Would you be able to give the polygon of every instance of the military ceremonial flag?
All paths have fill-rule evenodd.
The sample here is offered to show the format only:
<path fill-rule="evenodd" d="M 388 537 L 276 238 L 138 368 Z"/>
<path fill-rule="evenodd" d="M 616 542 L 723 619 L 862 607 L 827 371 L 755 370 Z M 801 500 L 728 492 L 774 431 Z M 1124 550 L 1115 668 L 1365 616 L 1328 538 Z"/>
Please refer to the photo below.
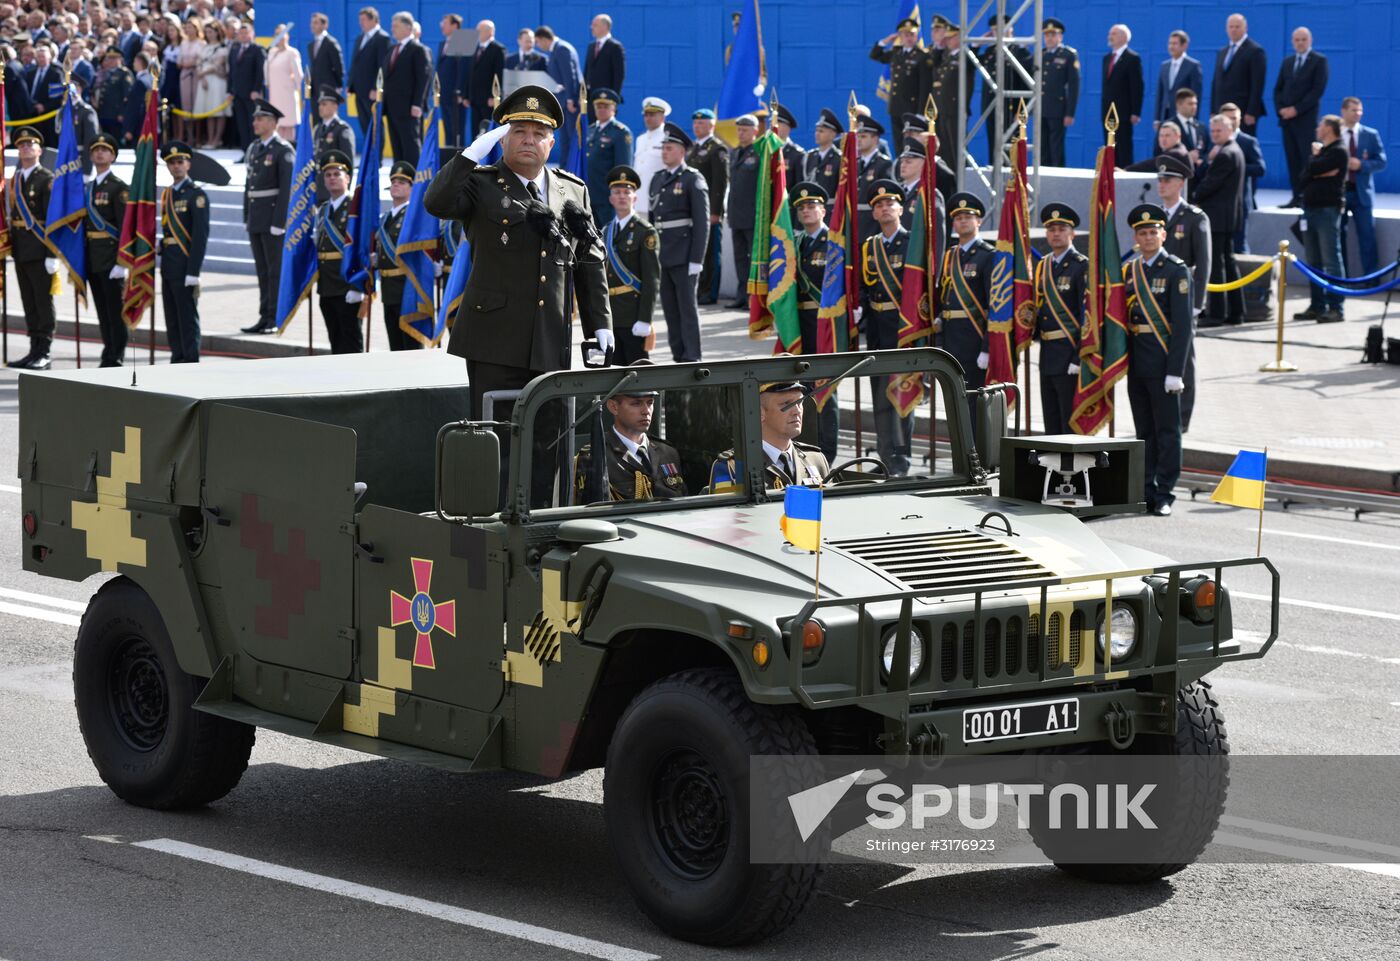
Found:
<path fill-rule="evenodd" d="M 438 311 L 436 331 L 439 339 L 446 330 L 452 327 L 457 311 L 460 306 L 471 267 L 470 245 L 463 235 L 459 241 L 459 224 L 455 221 L 442 221 L 442 248 L 444 259 L 451 261 L 451 267 L 444 288 Z"/>
<path fill-rule="evenodd" d="M 823 497 L 821 488 L 790 485 L 785 488 L 783 515 L 781 519 L 781 530 L 791 544 L 801 550 L 820 551 L 820 532 Z"/>
<path fill-rule="evenodd" d="M 1026 179 L 1027 147 L 1024 132 L 1015 142 L 1012 169 L 1005 187 L 990 285 L 990 307 L 988 321 L 988 354 L 987 383 L 1014 383 L 1017 361 L 1021 351 L 1029 346 L 1034 330 L 1035 310 Z"/>
<path fill-rule="evenodd" d="M 380 218 L 380 167 L 383 149 L 382 136 L 382 97 L 374 102 L 372 118 L 356 175 L 356 183 L 352 198 L 346 233 L 348 239 L 342 265 L 343 278 L 353 286 L 359 286 L 367 293 L 373 293 L 374 279 L 369 268 L 369 260 Z"/>
<path fill-rule="evenodd" d="M 1114 177 L 1115 147 L 1106 144 L 1098 153 L 1090 217 L 1089 258 L 1086 317 L 1081 333 L 1080 370 L 1070 424 L 1074 431 L 1086 435 L 1093 434 L 1112 418 L 1115 385 L 1126 374 L 1128 365 L 1128 307 L 1115 221 L 1116 190 Z"/>
<path fill-rule="evenodd" d="M 9 205 L 7 193 L 8 183 L 5 170 L 4 151 L 7 145 L 7 133 L 4 123 L 0 123 L 0 262 L 11 254 L 11 244 L 9 232 Z M 4 66 L 0 63 L 0 121 L 5 117 L 5 99 Z M 6 270 L 0 269 L 0 293 L 4 290 Z"/>
<path fill-rule="evenodd" d="M 920 189 L 913 203 L 909 245 L 903 272 L 898 345 L 902 347 L 917 345 L 933 333 L 932 321 L 941 263 L 940 238 L 946 231 L 937 214 L 937 165 L 926 161 L 921 175 Z M 887 397 L 902 417 L 907 416 L 924 400 L 924 374 L 916 372 L 890 378 L 886 388 Z M 931 132 L 927 144 L 928 157 L 936 157 L 937 139 Z"/>
<path fill-rule="evenodd" d="M 435 260 L 432 255 L 439 250 L 440 222 L 427 213 L 424 199 L 426 192 L 438 169 L 439 161 L 438 130 L 440 123 L 440 106 L 434 105 L 428 129 L 433 132 L 427 139 L 420 155 L 409 200 L 393 256 L 398 265 L 404 269 L 406 278 L 399 325 L 402 331 L 423 346 L 435 346 L 445 328 L 440 329 L 433 294 L 435 283 Z"/>
<path fill-rule="evenodd" d="M 122 306 L 122 317 L 128 327 L 134 329 L 139 326 L 146 311 L 154 299 L 155 244 L 157 215 L 156 202 L 156 161 L 159 132 L 158 94 L 154 86 L 146 93 L 145 116 L 135 152 L 133 170 L 119 244 L 118 263 L 128 271 Z"/>
<path fill-rule="evenodd" d="M 877 85 L 876 95 L 882 100 L 888 101 L 892 90 L 890 65 L 885 65 Z M 917 0 L 901 0 L 896 24 L 901 23 L 905 20 L 910 18 L 919 19 L 919 6 Z"/>
<path fill-rule="evenodd" d="M 840 173 L 832 201 L 833 209 L 829 226 L 825 268 L 817 324 L 817 353 L 847 352 L 859 339 L 853 311 L 859 304 L 859 277 L 856 269 L 859 252 L 858 208 L 859 204 L 858 155 L 854 131 L 842 135 Z M 835 386 L 832 381 L 820 382 L 812 395 L 819 411 L 823 409 Z"/>
<path fill-rule="evenodd" d="M 770 130 L 754 143 L 760 173 L 757 185 L 754 241 L 747 287 L 750 311 L 749 330 L 751 337 L 757 338 L 771 326 L 778 336 L 775 351 L 801 352 L 800 326 L 798 321 L 797 272 L 799 267 L 787 195 L 785 166 L 781 140 Z"/>
<path fill-rule="evenodd" d="M 298 129 L 285 233 L 283 237 L 276 317 L 278 334 L 285 330 L 303 301 L 311 294 L 317 277 L 318 259 L 314 210 L 318 177 L 311 117 L 314 101 L 308 95 Z"/>
<path fill-rule="evenodd" d="M 55 173 L 46 214 L 44 242 L 66 270 L 80 300 L 86 303 L 86 257 L 85 234 L 87 210 L 87 199 L 73 117 L 71 85 L 65 92 L 61 115 L 61 129 L 55 166 Z"/>
<path fill-rule="evenodd" d="M 586 167 L 587 141 L 589 130 L 587 115 L 587 85 L 581 82 L 578 102 L 580 109 L 574 121 L 575 126 L 574 137 L 569 154 L 565 159 L 564 170 L 586 181 L 587 176 Z"/>
<path fill-rule="evenodd" d="M 767 86 L 766 59 L 762 40 L 761 23 L 758 0 L 745 0 L 741 13 L 741 19 L 724 75 L 716 109 L 716 131 L 720 138 L 732 144 L 736 142 L 734 121 L 742 115 L 760 112 L 766 106 L 763 97 Z"/>

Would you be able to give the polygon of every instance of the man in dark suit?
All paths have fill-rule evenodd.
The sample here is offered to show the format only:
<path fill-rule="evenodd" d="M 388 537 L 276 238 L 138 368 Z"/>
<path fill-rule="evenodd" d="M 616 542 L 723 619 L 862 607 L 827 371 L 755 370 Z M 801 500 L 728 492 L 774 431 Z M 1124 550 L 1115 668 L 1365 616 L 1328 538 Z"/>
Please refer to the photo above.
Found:
<path fill-rule="evenodd" d="M 266 97 L 265 74 L 266 55 L 263 48 L 255 42 L 253 27 L 245 23 L 239 27 L 237 38 L 229 53 L 229 93 L 233 95 L 232 104 L 238 148 L 245 152 L 253 140 L 252 115 L 256 102 Z"/>
<path fill-rule="evenodd" d="M 1261 146 L 1257 138 L 1239 130 L 1241 115 L 1239 107 L 1232 103 L 1226 103 L 1219 112 L 1229 119 L 1234 127 L 1233 139 L 1240 148 L 1244 157 L 1246 175 L 1244 200 L 1241 211 L 1240 225 L 1233 239 L 1233 249 L 1235 253 L 1249 253 L 1248 236 L 1248 220 L 1250 211 L 1257 208 L 1255 194 L 1258 182 L 1267 173 Z"/>
<path fill-rule="evenodd" d="M 1161 121 L 1157 128 L 1155 149 L 1153 154 L 1125 167 L 1126 171 L 1155 173 L 1158 169 L 1159 161 L 1165 156 L 1173 157 L 1185 165 L 1189 170 L 1194 169 L 1194 163 L 1181 138 L 1181 130 L 1173 120 Z"/>
<path fill-rule="evenodd" d="M 121 31 L 118 40 L 118 44 L 126 66 L 132 68 L 135 55 L 140 51 L 144 40 L 144 30 L 136 30 L 136 22 L 130 11 L 124 10 L 120 16 Z"/>
<path fill-rule="evenodd" d="M 599 14 L 592 19 L 591 26 L 593 40 L 586 51 L 584 65 L 584 79 L 589 89 L 606 87 L 621 95 L 625 72 L 625 51 L 622 45 L 612 37 L 612 18 L 606 14 Z"/>
<path fill-rule="evenodd" d="M 1228 16 L 1226 27 L 1229 43 L 1218 51 L 1213 76 L 1211 96 L 1211 115 L 1217 114 L 1226 102 L 1238 104 L 1242 111 L 1240 130 L 1251 135 L 1256 134 L 1258 120 L 1265 114 L 1263 95 L 1266 81 L 1267 55 L 1260 45 L 1248 37 L 1246 20 L 1240 13 Z"/>
<path fill-rule="evenodd" d="M 320 91 L 328 86 L 340 91 L 344 86 L 345 76 L 343 56 L 339 42 L 328 33 L 329 19 L 325 13 L 317 12 L 311 16 L 312 39 L 307 46 L 307 59 L 312 90 Z"/>
<path fill-rule="evenodd" d="M 1362 273 L 1372 273 L 1378 268 L 1378 254 L 1374 223 L 1375 193 L 1372 175 L 1384 169 L 1387 162 L 1384 146 L 1377 130 L 1361 123 L 1363 105 L 1359 97 L 1349 96 L 1342 99 L 1342 137 L 1348 152 L 1348 165 L 1345 201 L 1346 216 L 1343 225 L 1344 232 L 1349 225 L 1355 226 Z M 1347 262 L 1346 247 L 1343 243 L 1343 263 Z M 1349 271 L 1349 276 L 1355 276 L 1355 271 Z"/>
<path fill-rule="evenodd" d="M 1172 120 L 1176 111 L 1177 95 L 1180 90 L 1191 90 L 1199 100 L 1203 87 L 1203 73 L 1200 62 L 1187 54 L 1190 40 L 1188 33 L 1179 29 L 1171 32 L 1168 41 L 1169 58 L 1161 63 L 1157 80 L 1154 121 Z"/>
<path fill-rule="evenodd" d="M 463 108 L 459 94 L 470 61 L 469 57 L 450 53 L 449 49 L 455 46 L 454 36 L 462 25 L 461 15 L 449 13 L 440 18 L 440 26 L 444 39 L 439 45 L 435 63 L 440 92 L 440 104 L 444 121 L 446 148 L 460 148 L 463 144 Z"/>
<path fill-rule="evenodd" d="M 1108 42 L 1110 50 L 1103 58 L 1103 85 L 1101 95 L 1101 119 L 1107 116 L 1110 106 L 1115 106 L 1119 125 L 1116 136 L 1116 161 L 1121 168 L 1134 162 L 1133 132 L 1141 114 L 1144 94 L 1144 79 L 1140 56 L 1128 46 L 1131 38 L 1131 30 L 1125 24 L 1115 24 L 1109 29 Z"/>
<path fill-rule="evenodd" d="M 34 50 L 34 63 L 27 71 L 21 83 L 26 89 L 37 116 L 53 111 L 63 104 L 64 82 L 63 70 L 51 62 L 52 49 L 45 43 L 36 43 Z M 56 116 L 42 124 L 45 139 L 56 144 L 60 118 Z"/>
<path fill-rule="evenodd" d="M 1175 94 L 1175 113 L 1169 118 L 1179 129 L 1182 144 L 1191 155 L 1191 163 L 1198 166 L 1202 154 L 1207 151 L 1208 136 L 1206 129 L 1198 119 L 1199 97 L 1197 93 L 1188 89 L 1182 89 Z"/>
<path fill-rule="evenodd" d="M 543 24 L 535 30 L 536 46 L 548 56 L 546 69 L 555 83 L 554 93 L 564 108 L 564 124 L 557 133 L 555 162 L 561 165 L 567 161 L 577 135 L 577 119 L 580 109 L 579 97 L 582 80 L 582 73 L 576 49 L 569 42 L 557 37 L 549 26 Z"/>
<path fill-rule="evenodd" d="M 470 123 L 466 138 L 468 142 L 479 136 L 490 124 L 495 106 L 506 55 L 505 47 L 495 39 L 495 24 L 489 20 L 481 20 L 476 27 L 478 44 L 467 71 L 461 91 L 462 100 L 470 109 Z"/>
<path fill-rule="evenodd" d="M 1210 134 L 1213 146 L 1208 154 L 1204 171 L 1196 180 L 1192 194 L 1194 200 L 1210 220 L 1212 257 L 1210 282 L 1218 284 L 1236 281 L 1240 276 L 1233 249 L 1232 240 L 1239 223 L 1244 198 L 1245 164 L 1242 151 L 1232 138 L 1233 125 L 1223 114 L 1211 118 Z M 1223 293 L 1211 293 L 1202 326 L 1238 325 L 1244 321 L 1244 299 L 1242 289 Z"/>
<path fill-rule="evenodd" d="M 386 59 L 391 42 L 389 35 L 381 28 L 378 10 L 367 6 L 360 9 L 358 16 L 361 33 L 351 52 L 348 87 L 351 94 L 362 135 L 367 132 L 373 114 L 372 95 L 376 87 L 377 76 Z"/>
<path fill-rule="evenodd" d="M 1328 81 L 1329 68 L 1326 56 L 1311 50 L 1312 36 L 1307 27 L 1299 27 L 1291 34 L 1296 56 L 1283 61 L 1272 93 L 1281 131 L 1292 194 L 1291 204 L 1297 201 L 1299 178 L 1311 155 L 1311 144 L 1316 129 L 1319 105 Z"/>
<path fill-rule="evenodd" d="M 395 13 L 391 21 L 391 28 L 395 41 L 384 61 L 383 115 L 388 121 L 390 146 L 395 157 L 416 166 L 422 146 L 422 118 L 431 97 L 431 68 L 427 50 L 414 36 L 414 21 L 410 14 Z"/>
<path fill-rule="evenodd" d="M 548 59 L 544 53 L 536 48 L 534 31 L 528 27 L 519 29 L 517 36 L 518 42 L 518 50 L 508 55 L 504 65 L 506 69 L 517 70 L 546 71 L 548 64 Z"/>

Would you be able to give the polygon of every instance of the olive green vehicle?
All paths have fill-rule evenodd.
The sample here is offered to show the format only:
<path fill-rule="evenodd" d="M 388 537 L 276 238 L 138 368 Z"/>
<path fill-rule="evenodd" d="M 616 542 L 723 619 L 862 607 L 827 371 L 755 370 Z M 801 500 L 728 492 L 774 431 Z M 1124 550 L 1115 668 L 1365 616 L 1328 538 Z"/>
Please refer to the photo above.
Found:
<path fill-rule="evenodd" d="M 24 569 L 77 582 L 105 573 L 77 632 L 74 677 L 79 722 L 95 767 L 117 796 L 163 810 L 214 802 L 234 787 L 246 767 L 257 727 L 462 773 L 503 768 L 553 778 L 604 765 L 606 824 L 619 868 L 646 914 L 671 935 L 719 945 L 754 941 L 788 926 L 815 890 L 816 865 L 750 863 L 748 769 L 751 755 L 834 753 L 932 756 L 1074 750 L 1225 753 L 1224 721 L 1204 675 L 1227 661 L 1262 656 L 1278 631 L 1277 576 L 1265 559 L 1177 565 L 1143 549 L 1105 541 L 1080 515 L 1142 510 L 1140 444 L 1092 438 L 1007 438 L 1000 390 L 965 395 L 957 362 L 938 349 L 563 372 L 535 379 L 516 400 L 509 425 L 469 424 L 460 360 L 431 352 L 162 367 L 120 370 L 21 375 L 20 386 Z M 949 425 L 951 447 L 906 478 L 888 477 L 877 459 L 834 466 L 824 493 L 819 593 L 813 589 L 817 557 L 784 543 L 782 492 L 763 489 L 760 384 L 875 376 L 923 376 Z M 558 484 L 566 504 L 531 508 L 527 482 L 536 456 L 559 460 L 599 435 L 610 395 L 659 390 L 652 432 L 678 448 L 690 496 L 665 501 L 572 503 L 574 484 Z M 1224 571 L 1256 563 L 1273 575 L 1273 620 L 1263 649 L 1244 651 L 1236 639 Z M 1162 877 L 1186 865 L 1063 865 L 1083 875 L 1122 882 Z M 1190 815 L 1212 831 L 1224 797 L 1224 783 L 1203 788 Z M 713 459 L 732 447 L 740 476 L 710 490 Z"/>

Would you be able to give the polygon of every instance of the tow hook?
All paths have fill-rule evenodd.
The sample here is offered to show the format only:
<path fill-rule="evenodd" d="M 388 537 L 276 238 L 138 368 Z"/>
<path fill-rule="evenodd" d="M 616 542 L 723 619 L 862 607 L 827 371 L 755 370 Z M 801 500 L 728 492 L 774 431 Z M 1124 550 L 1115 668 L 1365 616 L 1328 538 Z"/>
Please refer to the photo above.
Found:
<path fill-rule="evenodd" d="M 911 752 L 916 755 L 937 756 L 943 753 L 944 736 L 929 724 L 922 724 L 919 733 L 915 734 L 910 742 Z"/>
<path fill-rule="evenodd" d="M 1109 742 L 1115 749 L 1125 750 L 1133 743 L 1135 736 L 1135 725 L 1133 719 L 1133 712 L 1125 707 L 1119 702 L 1111 702 L 1108 710 L 1103 717 Z"/>

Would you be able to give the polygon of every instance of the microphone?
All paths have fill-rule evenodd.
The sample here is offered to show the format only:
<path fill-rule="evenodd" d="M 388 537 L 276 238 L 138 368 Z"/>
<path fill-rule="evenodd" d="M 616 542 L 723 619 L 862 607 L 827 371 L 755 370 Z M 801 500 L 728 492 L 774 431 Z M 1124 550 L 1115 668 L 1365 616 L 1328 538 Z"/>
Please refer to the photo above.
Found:
<path fill-rule="evenodd" d="M 567 240 L 562 231 L 558 219 L 554 213 L 547 205 L 540 201 L 533 200 L 525 204 L 526 211 L 525 218 L 527 223 L 540 234 L 549 238 L 558 244 L 566 244 Z"/>
<path fill-rule="evenodd" d="M 563 217 L 568 230 L 575 240 L 594 242 L 599 242 L 600 240 L 594 220 L 576 201 L 570 200 L 564 206 Z"/>

